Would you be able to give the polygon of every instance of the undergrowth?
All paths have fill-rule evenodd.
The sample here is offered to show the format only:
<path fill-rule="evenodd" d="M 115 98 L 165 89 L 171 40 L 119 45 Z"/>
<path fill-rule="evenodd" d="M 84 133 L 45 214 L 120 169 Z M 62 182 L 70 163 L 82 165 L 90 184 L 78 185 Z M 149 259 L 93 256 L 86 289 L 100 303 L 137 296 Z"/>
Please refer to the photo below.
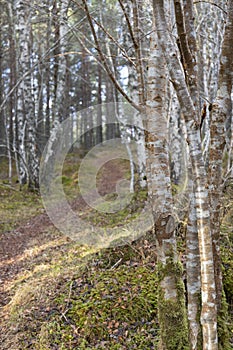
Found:
<path fill-rule="evenodd" d="M 40 197 L 35 193 L 31 193 L 24 189 L 19 191 L 19 186 L 12 187 L 7 184 L 0 183 L 0 215 L 1 219 L 0 224 L 0 233 L 9 231 L 17 227 L 19 223 L 24 221 L 39 213 L 44 211 L 42 205 Z"/>
<path fill-rule="evenodd" d="M 158 302 L 157 297 L 157 279 L 155 250 L 152 237 L 146 236 L 130 245 L 99 250 L 98 251 L 87 246 L 81 246 L 69 240 L 64 240 L 51 227 L 46 234 L 51 237 L 43 247 L 39 243 L 25 255 L 25 259 L 31 256 L 30 265 L 26 260 L 27 265 L 7 287 L 12 300 L 0 310 L 2 339 L 0 349 L 23 350 L 27 349 L 40 350 L 69 350 L 107 349 L 111 350 L 152 349 L 157 349 L 159 338 L 157 311 Z M 0 213 L 3 219 L 0 229 L 4 232 L 13 229 L 19 220 L 26 219 L 41 211 L 40 199 L 36 194 L 20 191 L 2 183 L 0 187 L 1 194 Z M 233 335 L 233 330 L 231 317 L 233 310 L 233 245 L 232 224 L 233 220 L 232 201 L 232 197 L 227 199 L 227 208 L 222 225 L 222 251 L 224 288 L 228 304 L 229 317 L 226 321 L 228 327 Z M 90 220 L 97 225 L 108 224 L 110 227 L 127 219 L 143 207 L 143 203 L 146 199 L 146 191 L 141 191 L 134 195 L 133 202 L 116 217 L 108 215 L 97 216 L 95 212 L 88 209 L 85 213 L 86 219 Z M 69 159 L 63 174 L 63 180 L 67 196 L 73 200 L 72 188 L 77 185 L 77 173 L 78 163 L 74 170 Z M 183 241 L 185 230 L 179 238 L 179 245 L 180 254 L 185 255 Z M 115 196 L 106 200 L 115 200 Z"/>
<path fill-rule="evenodd" d="M 110 248 L 103 252 L 92 253 L 85 247 L 79 247 L 71 243 L 66 255 L 50 263 L 45 270 L 38 270 L 32 275 L 24 280 L 20 285 L 10 303 L 5 309 L 9 316 L 7 322 L 8 326 L 3 348 L 20 349 L 87 349 L 154 349 L 158 341 L 157 306 L 156 290 L 157 286 L 157 276 L 154 263 L 150 262 L 143 264 L 141 255 L 137 248 L 128 248 L 128 254 L 124 255 L 124 248 L 116 248 L 112 256 Z"/>

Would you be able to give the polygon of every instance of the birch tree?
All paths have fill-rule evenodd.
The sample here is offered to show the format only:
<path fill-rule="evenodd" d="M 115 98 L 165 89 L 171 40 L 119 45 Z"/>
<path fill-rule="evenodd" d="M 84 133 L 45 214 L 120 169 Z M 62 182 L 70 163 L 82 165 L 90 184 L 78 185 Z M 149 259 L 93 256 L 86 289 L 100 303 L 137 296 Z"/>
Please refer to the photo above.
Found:
<path fill-rule="evenodd" d="M 150 130 L 146 136 L 147 160 L 146 167 L 149 196 L 151 201 L 158 247 L 158 255 L 161 271 L 165 271 L 166 262 L 170 259 L 176 264 L 176 241 L 174 235 L 175 226 L 173 211 L 173 201 L 170 188 L 171 184 L 170 174 L 168 173 L 169 165 L 167 145 L 167 126 L 164 122 L 165 111 L 168 98 L 165 80 L 170 81 L 174 88 L 182 116 L 185 122 L 188 153 L 191 165 L 190 176 L 190 203 L 187 239 L 188 314 L 189 322 L 189 340 L 191 349 L 198 349 L 200 329 L 198 317 L 199 309 L 199 294 L 201 289 L 201 323 L 203 338 L 203 349 L 218 349 L 217 321 L 218 303 L 219 298 L 216 294 L 216 279 L 215 275 L 219 268 L 219 262 L 214 260 L 215 244 L 212 239 L 211 202 L 210 198 L 214 180 L 209 177 L 206 161 L 208 157 L 208 141 L 203 151 L 200 129 L 202 125 L 202 118 L 207 109 L 206 102 L 215 98 L 214 85 L 218 80 L 214 77 L 218 72 L 218 53 L 221 46 L 221 30 L 218 39 L 217 49 L 213 43 L 208 48 L 206 40 L 202 57 L 202 44 L 200 30 L 197 37 L 195 21 L 200 12 L 194 12 L 194 6 L 192 1 L 171 1 L 170 8 L 167 1 L 153 1 L 154 17 L 156 24 L 156 35 L 151 34 L 152 40 L 157 40 L 150 54 L 150 61 L 146 85 L 147 93 L 147 100 L 146 104 L 147 117 L 145 121 L 146 128 Z M 94 28 L 87 2 L 83 1 L 89 22 L 91 26 L 96 48 L 102 62 L 112 81 L 128 102 L 141 111 L 145 106 L 145 102 L 140 85 L 140 66 L 137 67 L 138 83 L 140 94 L 138 101 L 133 97 L 126 94 L 115 78 L 108 66 L 107 60 L 103 53 Z M 174 299 L 178 290 L 177 286 L 166 276 L 165 282 L 161 280 L 160 290 L 169 298 L 169 292 L 173 293 Z M 165 335 L 168 331 L 163 321 L 162 303 L 160 304 L 159 313 L 161 332 L 161 347 L 165 349 L 170 347 Z M 129 17 L 130 10 L 136 15 L 139 2 L 132 2 L 127 9 L 128 3 L 118 1 L 124 13 L 126 22 L 130 22 Z M 208 55 L 209 66 L 212 70 L 211 77 L 206 75 L 209 68 L 202 69 L 201 63 L 205 61 L 205 48 Z M 138 25 L 135 21 L 135 27 L 127 26 L 132 32 L 131 37 L 137 36 Z M 183 347 L 188 346 L 187 334 L 181 340 Z M 160 204 L 163 198 L 161 192 L 166 200 L 160 206 L 156 206 L 156 199 Z M 140 56 L 140 47 L 136 47 L 135 56 Z M 167 324 L 172 323 L 172 317 L 167 316 Z M 219 131 L 224 139 L 224 130 L 220 127 Z M 172 241 L 171 247 L 169 254 L 166 249 Z M 211 132 L 212 143 L 214 138 L 214 128 Z M 168 228 L 169 233 L 165 231 L 162 222 Z M 183 324 L 187 322 L 186 318 L 182 316 Z M 172 114 L 177 108 L 171 107 Z M 172 31 L 171 22 L 175 30 Z M 162 160 L 159 155 L 158 148 L 160 151 Z M 157 118 L 157 112 L 161 117 Z M 214 156 L 210 154 L 210 159 Z"/>
<path fill-rule="evenodd" d="M 4 90 L 3 81 L 3 40 L 4 42 L 3 35 L 3 31 L 2 29 L 4 24 L 3 23 L 3 19 L 1 16 L 0 21 L 0 26 L 1 24 L 0 31 L 0 76 L 1 80 L 0 85 L 0 104 L 1 106 L 4 94 L 3 88 Z M 1 110 L 0 113 L 0 157 L 1 157 L 6 154 L 6 140 L 5 129 L 6 129 L 5 125 L 5 121 L 4 110 Z M 2 4 L 1 4 L 1 6 L 6 6 Z"/>
<path fill-rule="evenodd" d="M 176 91 L 187 128 L 187 140 L 189 147 L 194 183 L 194 191 L 196 203 L 197 226 L 199 243 L 201 267 L 201 282 L 202 304 L 201 318 L 203 337 L 203 349 L 218 349 L 216 293 L 215 284 L 214 264 L 210 223 L 210 208 L 209 204 L 207 174 L 205 170 L 205 166 L 202 154 L 199 126 L 199 114 L 197 82 L 196 78 L 197 66 L 195 54 L 195 35 L 194 28 L 192 24 L 192 3 L 186 2 L 189 6 L 186 10 L 190 17 L 187 18 L 185 24 L 183 13 L 179 13 L 178 21 L 180 21 L 182 37 L 181 40 L 184 67 L 179 59 L 177 47 L 167 25 L 163 1 L 153 1 L 154 12 L 158 29 L 159 42 L 163 53 L 165 57 L 171 80 Z M 190 32 L 186 32 L 185 26 L 188 22 Z M 185 33 L 190 33 L 186 36 L 185 37 Z M 184 10 L 180 7 L 180 11 Z"/>
<path fill-rule="evenodd" d="M 67 77 L 68 71 L 67 54 L 67 40 L 68 26 L 67 13 L 69 4 L 69 0 L 61 0 L 58 5 L 56 0 L 54 6 L 58 6 L 57 12 L 55 8 L 57 15 L 55 18 L 57 36 L 56 36 L 55 65 L 55 89 L 54 112 L 54 125 L 66 119 L 66 104 L 68 103 L 67 99 L 68 97 L 66 93 L 67 89 Z"/>
<path fill-rule="evenodd" d="M 134 101 L 139 105 L 145 105 L 146 93 L 146 86 L 145 82 L 146 76 L 144 70 L 146 53 L 145 52 L 145 42 L 142 41 L 141 37 L 144 29 L 140 14 L 144 13 L 143 8 L 144 4 L 137 1 L 126 1 L 125 3 L 122 1 L 118 1 L 123 13 L 123 32 L 124 48 L 130 58 L 127 65 L 128 69 L 128 87 L 129 93 L 133 101 Z M 145 165 L 146 161 L 145 148 L 145 136 L 143 132 L 142 123 L 141 128 L 135 129 L 136 135 L 138 162 L 138 168 L 140 179 L 140 184 L 142 188 L 146 186 L 145 175 Z M 138 111 L 135 111 L 135 118 L 137 118 Z"/>
<path fill-rule="evenodd" d="M 32 16 L 29 4 L 19 0 L 15 4 L 16 18 L 17 16 L 16 27 L 16 33 L 18 37 L 17 46 L 18 61 L 17 66 L 18 79 L 22 79 L 22 81 L 19 85 L 17 91 L 17 115 L 18 137 L 18 154 L 19 152 L 18 163 L 20 184 L 23 185 L 27 183 L 30 189 L 39 189 L 39 163 L 36 145 L 36 125 L 32 89 L 32 83 L 30 71 L 31 71 L 31 48 L 30 44 L 31 34 L 31 22 Z"/>
<path fill-rule="evenodd" d="M 220 69 L 219 73 L 217 95 L 213 104 L 211 112 L 210 137 L 209 173 L 210 193 L 211 221 L 211 226 L 213 243 L 215 274 L 218 308 L 221 309 L 222 295 L 222 276 L 221 269 L 220 246 L 220 214 L 222 191 L 223 176 L 222 165 L 223 154 L 226 142 L 225 126 L 227 121 L 232 115 L 232 104 L 231 95 L 232 89 L 233 67 L 232 44 L 233 46 L 233 2 L 229 0 L 228 5 L 227 17 L 220 62 Z"/>
<path fill-rule="evenodd" d="M 217 291 L 220 295 L 216 295 L 216 281 L 221 284 L 221 278 L 216 277 L 219 276 L 220 262 L 217 254 L 213 255 L 213 247 L 215 252 L 218 253 L 219 247 L 219 205 L 221 174 L 222 155 L 225 137 L 224 132 L 224 120 L 231 110 L 231 101 L 229 97 L 231 92 L 231 58 L 229 54 L 229 48 L 232 43 L 232 35 L 231 2 L 228 3 L 228 20 L 223 43 L 222 60 L 219 78 L 219 84 L 217 98 L 214 107 L 215 114 L 211 127 L 211 138 L 214 145 L 210 154 L 212 168 L 212 179 L 208 183 L 208 177 L 205 169 L 205 165 L 201 147 L 199 130 L 200 120 L 200 111 L 198 93 L 196 39 L 195 28 L 193 24 L 193 7 L 192 2 L 188 1 L 184 3 L 186 7 L 182 8 L 182 3 L 178 1 L 175 3 L 177 24 L 177 29 L 181 47 L 181 62 L 177 53 L 177 47 L 172 37 L 169 32 L 166 24 L 166 20 L 163 1 L 154 1 L 155 17 L 160 26 L 158 34 L 161 47 L 166 59 L 167 64 L 172 82 L 175 88 L 186 123 L 187 131 L 187 139 L 189 146 L 190 156 L 192 168 L 196 206 L 197 228 L 198 232 L 201 268 L 201 281 L 202 303 L 201 319 L 203 336 L 203 349 L 218 349 L 217 326 L 217 307 L 221 298 L 221 286 L 217 286 Z M 217 220 L 215 231 L 212 226 L 213 218 L 211 215 L 212 204 L 216 212 L 215 217 Z M 211 202 L 209 202 L 209 185 Z M 213 176 L 213 168 L 216 176 Z M 215 171 L 217 165 L 217 173 Z"/>
<path fill-rule="evenodd" d="M 173 208 L 173 200 L 171 186 L 168 145 L 168 123 L 165 115 L 166 83 L 166 71 L 164 58 L 157 40 L 157 35 L 155 32 L 151 39 L 151 49 L 148 73 L 148 92 L 146 108 L 147 113 L 145 122 L 146 126 L 146 140 L 147 159 L 146 164 L 148 183 L 148 191 L 154 219 L 154 229 L 157 245 L 157 252 L 159 276 L 158 307 L 160 330 L 161 328 L 161 338 L 160 349 L 187 349 L 188 339 L 187 322 L 184 295 L 184 288 L 182 278 L 182 268 L 178 259 L 177 252 L 175 232 L 175 220 Z"/>

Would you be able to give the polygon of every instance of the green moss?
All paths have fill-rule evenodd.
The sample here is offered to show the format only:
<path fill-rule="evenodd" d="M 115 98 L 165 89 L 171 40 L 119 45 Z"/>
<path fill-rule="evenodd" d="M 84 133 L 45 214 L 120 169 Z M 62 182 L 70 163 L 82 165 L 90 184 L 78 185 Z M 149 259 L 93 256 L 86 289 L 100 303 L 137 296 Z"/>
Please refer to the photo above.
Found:
<path fill-rule="evenodd" d="M 157 281 L 156 273 L 146 267 L 134 268 L 128 268 L 123 266 L 114 271 L 104 271 L 97 276 L 90 274 L 88 279 L 83 283 L 77 284 L 74 291 L 64 318 L 49 324 L 49 334 L 50 344 L 65 344 L 67 349 L 88 349 L 88 347 L 98 349 L 122 349 L 123 344 L 125 349 L 140 349 L 155 348 L 158 338 L 158 326 L 156 322 L 157 299 L 156 295 Z M 67 294 L 62 294 L 56 299 L 57 305 L 65 305 L 67 298 Z M 74 285 L 78 281 L 73 281 Z"/>
<path fill-rule="evenodd" d="M 182 279 L 182 265 L 178 262 L 173 262 L 171 258 L 165 266 L 160 263 L 158 267 L 159 275 L 159 282 L 163 282 L 164 278 L 170 276 L 175 278 L 175 282 L 177 294 L 176 298 L 170 299 L 166 299 L 164 291 L 160 284 L 158 288 L 158 313 L 160 328 L 161 343 L 165 345 L 166 350 L 189 350 L 188 339 L 188 326 L 186 310 L 185 303 L 185 294 L 184 287 Z"/>
<path fill-rule="evenodd" d="M 16 186 L 15 188 L 0 183 L 1 200 L 0 203 L 0 215 L 2 219 L 0 226 L 0 233 L 8 231 L 13 229 L 25 220 L 37 214 L 42 208 L 41 200 L 38 194 L 30 192 L 26 189 L 21 191 Z"/>
<path fill-rule="evenodd" d="M 221 251 L 222 265 L 223 283 L 224 289 L 223 293 L 221 309 L 218 316 L 218 321 L 219 347 L 220 350 L 230 350 L 233 346 L 229 343 L 233 333 L 232 318 L 230 315 L 232 315 L 233 295 L 233 237 L 232 232 L 228 233 L 226 229 L 229 226 L 222 225 L 222 232 L 225 234 L 222 238 Z"/>
<path fill-rule="evenodd" d="M 220 312 L 218 314 L 218 326 L 219 346 L 219 350 L 231 350 L 232 348 L 231 344 L 230 343 L 231 331 L 229 325 L 230 327 L 230 319 L 229 314 L 228 305 L 226 301 L 225 293 L 223 293 L 221 308 Z"/>
<path fill-rule="evenodd" d="M 108 207 L 110 204 L 109 197 L 112 201 L 117 197 L 113 194 L 106 196 L 104 204 L 103 203 L 100 209 L 107 212 L 100 212 L 99 210 L 91 209 L 85 214 L 82 218 L 95 225 L 99 225 L 107 227 L 115 227 L 116 225 L 121 226 L 119 225 L 125 224 L 136 218 L 141 212 L 144 207 L 145 203 L 147 199 L 147 190 L 141 189 L 134 193 L 130 202 L 128 205 L 115 213 L 108 213 Z M 121 199 L 119 205 L 119 207 L 121 203 Z M 117 203 L 118 198 L 115 202 Z"/>
<path fill-rule="evenodd" d="M 224 288 L 226 296 L 226 299 L 229 304 L 233 305 L 233 252 L 232 248 L 233 248 L 232 244 L 229 241 L 222 245 L 221 254 L 222 260 L 222 266 L 223 280 Z M 231 248 L 230 250 L 229 248 L 229 244 Z"/>

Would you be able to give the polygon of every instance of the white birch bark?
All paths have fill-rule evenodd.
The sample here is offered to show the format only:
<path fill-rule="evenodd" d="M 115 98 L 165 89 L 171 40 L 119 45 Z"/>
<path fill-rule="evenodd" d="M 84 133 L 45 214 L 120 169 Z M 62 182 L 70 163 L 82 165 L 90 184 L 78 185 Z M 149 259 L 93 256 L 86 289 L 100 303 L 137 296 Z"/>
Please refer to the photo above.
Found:
<path fill-rule="evenodd" d="M 215 267 L 215 272 L 217 291 L 218 306 L 221 307 L 222 291 L 222 276 L 221 269 L 220 246 L 220 212 L 222 189 L 221 190 L 222 178 L 222 163 L 223 153 L 226 141 L 225 134 L 225 125 L 227 119 L 231 118 L 232 112 L 232 102 L 231 98 L 233 69 L 233 57 L 232 53 L 233 41 L 233 1 L 228 1 L 228 15 L 222 48 L 222 51 L 220 63 L 220 69 L 218 81 L 218 88 L 217 95 L 212 108 L 211 117 L 211 122 L 209 168 L 210 195 L 211 215 L 211 221 Z"/>
<path fill-rule="evenodd" d="M 176 90 L 184 118 L 186 122 L 187 132 L 187 141 L 189 145 L 190 155 L 194 180 L 194 190 L 196 203 L 198 235 L 201 264 L 201 281 L 202 303 L 201 319 L 203 336 L 203 350 L 217 350 L 218 346 L 217 325 L 216 290 L 215 285 L 214 266 L 212 246 L 212 240 L 210 228 L 210 211 L 209 204 L 207 176 L 202 155 L 199 127 L 199 114 L 191 97 L 185 79 L 185 75 L 177 54 L 177 49 L 173 39 L 167 27 L 163 1 L 154 1 L 153 2 L 156 21 L 158 28 L 159 43 L 165 57 L 167 65 L 173 85 Z M 195 77 L 190 78 L 195 79 Z"/>
<path fill-rule="evenodd" d="M 187 165 L 186 154 L 186 138 L 183 132 L 183 125 L 182 117 L 180 111 L 180 106 L 177 98 L 176 93 L 172 87 L 171 88 L 170 107 L 168 112 L 169 120 L 169 147 L 170 157 L 171 175 L 171 179 L 174 185 L 178 186 L 178 191 L 182 189 L 185 185 L 187 174 L 187 170 L 186 163 Z"/>
<path fill-rule="evenodd" d="M 27 122 L 26 117 L 24 110 L 24 96 L 25 92 L 27 93 L 24 80 L 17 88 L 17 126 L 15 122 L 14 128 L 15 132 L 15 139 L 17 143 L 16 149 L 18 160 L 19 181 L 21 186 L 26 184 L 28 179 L 28 173 L 26 156 L 25 139 L 26 126 Z M 18 37 L 18 45 L 17 50 L 18 58 L 17 67 L 18 79 L 29 69 L 28 63 L 29 59 L 28 44 L 28 30 L 25 26 L 26 23 L 25 18 L 25 11 L 24 4 L 20 1 L 15 1 L 15 8 L 17 20 L 15 26 L 15 32 Z M 14 121 L 16 122 L 16 117 Z"/>
<path fill-rule="evenodd" d="M 18 151 L 19 155 L 18 159 L 19 163 L 19 171 L 20 185 L 28 184 L 29 189 L 39 189 L 39 163 L 36 144 L 36 125 L 32 89 L 32 84 L 30 71 L 31 65 L 31 49 L 30 45 L 31 35 L 31 12 L 29 4 L 19 0 L 15 4 L 15 9 L 17 18 L 16 25 L 16 33 L 18 37 L 18 46 L 17 50 L 18 56 L 18 63 L 17 68 L 19 80 L 23 75 L 24 77 L 23 81 L 19 84 L 17 92 L 17 111 L 18 141 Z"/>
<path fill-rule="evenodd" d="M 128 63 L 128 82 L 129 92 L 132 99 L 135 103 L 143 105 L 145 104 L 145 87 L 143 66 L 142 59 L 142 50 L 140 36 L 140 32 L 139 23 L 140 19 L 138 13 L 139 12 L 138 7 L 137 1 L 134 1 L 133 6 L 130 1 L 125 1 L 127 2 L 123 5 L 125 10 L 125 15 L 128 21 L 123 27 L 124 46 L 128 56 L 133 58 L 135 55 L 135 46 L 140 45 L 136 51 L 137 52 L 136 59 L 136 64 L 133 65 L 133 61 Z M 143 188 L 146 187 L 145 174 L 146 160 L 145 141 L 145 137 L 143 129 L 143 125 L 141 123 L 141 128 L 136 129 L 135 138 L 137 146 L 138 166 L 140 186 Z M 135 119 L 137 124 L 139 123 L 139 119 L 135 111 Z M 135 32 L 135 37 L 133 41 L 132 36 Z M 136 27 L 136 31 L 134 31 L 134 27 Z"/>
<path fill-rule="evenodd" d="M 67 116 L 64 115 L 64 104 L 67 102 L 64 99 L 66 84 L 66 71 L 67 69 L 65 52 L 66 54 L 66 36 L 68 29 L 67 19 L 67 15 L 69 0 L 60 0 L 60 10 L 58 19 L 59 31 L 59 42 L 55 42 L 60 48 L 55 52 L 59 52 L 59 56 L 56 61 L 57 61 L 58 67 L 55 67 L 55 71 L 57 71 L 56 86 L 55 96 L 53 110 L 53 126 L 51 132 L 50 139 L 49 137 L 48 151 L 44 161 L 46 163 L 51 167 L 51 173 L 54 165 L 54 156 L 53 158 L 54 149 L 53 149 L 57 139 L 57 135 L 59 131 L 60 122 L 66 119 Z M 47 186 L 49 187 L 50 183 L 50 179 L 47 179 Z"/>
<path fill-rule="evenodd" d="M 161 333 L 161 340 L 159 348 L 164 349 L 179 348 L 179 346 L 186 346 L 188 342 L 187 335 L 187 328 L 186 313 L 184 301 L 184 291 L 182 287 L 181 271 L 178 260 L 176 247 L 175 226 L 175 222 L 173 210 L 173 201 L 171 189 L 171 184 L 169 163 L 168 138 L 168 123 L 165 114 L 166 84 L 165 63 L 156 39 L 156 33 L 154 33 L 151 39 L 151 50 L 148 73 L 148 95 L 146 108 L 147 112 L 147 118 L 145 122 L 146 134 L 147 167 L 148 191 L 154 219 L 154 226 L 157 248 L 158 266 L 160 278 L 159 285 L 158 310 Z M 170 339 L 169 334 L 173 334 L 174 339 Z M 176 317 L 174 320 L 174 313 L 176 313 Z M 175 311 L 178 306 L 179 311 Z"/>
<path fill-rule="evenodd" d="M 192 172 L 190 168 L 189 187 L 190 199 L 188 221 L 186 237 L 186 262 L 187 284 L 188 315 L 189 328 L 189 332 L 190 350 L 198 350 L 200 346 L 201 336 L 201 330 L 199 317 L 201 309 L 201 282 L 200 278 L 201 274 L 200 265 L 200 257 L 198 239 L 198 237 L 196 207 L 193 184 L 192 177 Z"/>
<path fill-rule="evenodd" d="M 67 101 L 65 101 L 66 82 L 67 68 L 67 57 L 66 59 L 67 46 L 68 20 L 67 13 L 69 4 L 69 0 L 60 0 L 59 22 L 59 43 L 56 44 L 59 45 L 58 69 L 57 80 L 57 86 L 55 99 L 54 103 L 55 113 L 55 117 L 54 124 L 61 122 L 67 118 L 65 114 L 65 109 L 66 111 L 65 105 Z"/>
<path fill-rule="evenodd" d="M 207 3 L 201 2 L 196 5 L 196 11 L 197 15 L 196 26 L 198 46 L 202 49 L 198 51 L 198 76 L 202 114 L 202 123 L 201 130 L 203 153 L 204 159 L 206 164 L 206 168 L 208 168 L 209 159 L 210 127 L 210 110 L 216 96 L 217 92 L 219 65 L 221 50 L 224 29 L 225 13 L 219 8 L 217 8 Z M 211 17 L 211 21 L 206 20 Z"/>

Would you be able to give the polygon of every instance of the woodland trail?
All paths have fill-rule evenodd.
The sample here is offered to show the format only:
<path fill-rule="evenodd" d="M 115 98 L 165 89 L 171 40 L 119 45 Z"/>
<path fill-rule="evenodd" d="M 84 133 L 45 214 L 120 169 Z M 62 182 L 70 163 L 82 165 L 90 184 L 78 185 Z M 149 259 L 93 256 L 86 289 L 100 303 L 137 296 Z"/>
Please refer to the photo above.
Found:
<path fill-rule="evenodd" d="M 1 234 L 0 239 L 0 305 L 1 307 L 7 304 L 10 300 L 10 296 L 7 291 L 9 285 L 23 270 L 27 270 L 32 263 L 32 259 L 36 258 L 29 253 L 35 247 L 42 246 L 51 239 L 50 235 L 48 233 L 52 226 L 52 224 L 45 212 L 32 218 L 12 231 Z"/>
<path fill-rule="evenodd" d="M 20 224 L 16 229 L 6 232 L 0 234 L 0 307 L 3 307 L 10 302 L 12 294 L 10 288 L 11 283 L 17 279 L 20 274 L 26 271 L 31 271 L 37 264 L 45 262 L 59 249 L 60 250 L 70 242 L 69 238 L 64 236 L 56 230 L 45 211 L 44 209 L 41 213 Z M 119 180 L 123 178 L 126 171 L 126 166 L 121 167 L 117 164 L 113 162 L 107 162 L 102 168 L 101 175 L 97 181 L 98 192 L 103 196 L 116 191 L 116 185 Z M 75 211 L 81 211 L 88 207 L 80 195 L 70 204 Z M 49 249 L 49 254 L 46 253 Z"/>

